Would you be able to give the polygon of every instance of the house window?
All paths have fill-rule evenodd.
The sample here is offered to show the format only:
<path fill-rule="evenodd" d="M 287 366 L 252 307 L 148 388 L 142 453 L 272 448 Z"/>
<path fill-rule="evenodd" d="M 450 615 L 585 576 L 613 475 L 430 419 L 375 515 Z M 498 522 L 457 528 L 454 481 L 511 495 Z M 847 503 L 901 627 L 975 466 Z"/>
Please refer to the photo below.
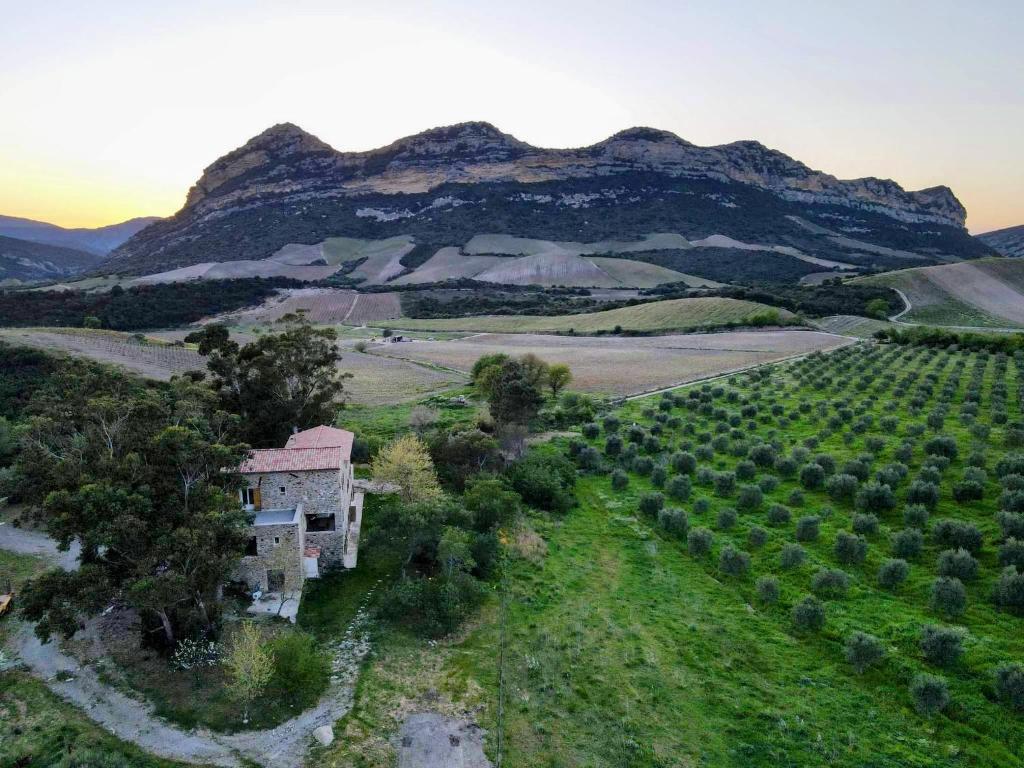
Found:
<path fill-rule="evenodd" d="M 335 531 L 335 517 L 332 513 L 331 515 L 306 515 L 307 532 L 314 532 Z"/>
<path fill-rule="evenodd" d="M 246 548 L 245 552 L 245 556 L 257 556 L 258 554 L 257 540 L 255 537 L 251 537 L 248 542 Z"/>
<path fill-rule="evenodd" d="M 257 497 L 257 489 L 253 487 L 248 487 L 242 490 L 242 500 L 244 505 L 249 506 L 255 506 Z"/>
<path fill-rule="evenodd" d="M 278 546 L 280 543 L 280 537 L 274 537 L 273 541 L 274 545 L 274 546 Z"/>
<path fill-rule="evenodd" d="M 280 486 L 282 487 L 279 487 L 279 491 L 282 496 L 286 494 L 286 489 L 284 486 Z"/>

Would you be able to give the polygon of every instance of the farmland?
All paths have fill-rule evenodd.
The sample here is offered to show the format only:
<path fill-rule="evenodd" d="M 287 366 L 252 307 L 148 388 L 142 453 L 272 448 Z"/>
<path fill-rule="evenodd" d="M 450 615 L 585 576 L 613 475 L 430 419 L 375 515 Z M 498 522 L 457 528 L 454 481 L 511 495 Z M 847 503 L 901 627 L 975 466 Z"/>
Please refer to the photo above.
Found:
<path fill-rule="evenodd" d="M 398 293 L 378 293 L 360 294 L 350 290 L 327 288 L 303 288 L 299 289 L 285 289 L 258 307 L 218 317 L 217 320 L 231 324 L 250 325 L 275 322 L 288 313 L 302 313 L 311 322 L 318 324 L 339 324 L 362 325 L 370 323 L 382 323 L 395 319 L 401 315 L 401 310 Z"/>
<path fill-rule="evenodd" d="M 1024 327 L 1024 261 L 1008 259 L 982 259 L 976 261 L 904 270 L 877 275 L 857 280 L 866 284 L 887 286 L 898 289 L 905 294 L 911 305 L 910 311 L 900 317 L 902 321 L 939 325 L 993 327 Z"/>
<path fill-rule="evenodd" d="M 354 711 L 343 722 L 347 735 L 325 755 L 326 764 L 390 765 L 389 739 L 409 702 L 429 699 L 436 710 L 477 712 L 493 759 L 499 739 L 508 765 L 981 766 L 1024 766 L 1024 727 L 995 671 L 1021 659 L 1024 601 L 1022 552 L 1008 538 L 1024 526 L 1015 506 L 1024 458 L 1009 458 L 1022 447 L 1024 359 L 893 346 L 857 345 L 832 353 L 628 404 L 571 449 L 581 467 L 576 508 L 562 516 L 534 513 L 512 544 L 503 603 L 495 596 L 469 634 L 429 648 L 402 636 L 384 637 L 361 682 Z M 504 682 L 500 722 L 498 679 Z"/>
<path fill-rule="evenodd" d="M 597 312 L 558 316 L 492 316 L 444 319 L 402 319 L 395 325 L 408 330 L 452 330 L 497 333 L 569 333 L 590 334 L 617 330 L 643 332 L 667 332 L 688 330 L 733 324 L 738 325 L 752 323 L 769 317 L 777 324 L 793 320 L 794 316 L 790 313 L 753 302 L 724 298 L 703 297 L 661 301 Z"/>
<path fill-rule="evenodd" d="M 573 388 L 588 392 L 621 396 L 649 391 L 803 353 L 834 348 L 850 342 L 837 336 L 805 331 L 767 331 L 763 332 L 733 332 L 634 338 L 565 337 L 521 334 L 483 334 L 450 341 L 425 341 L 382 346 L 375 349 L 377 354 L 430 363 L 468 372 L 479 357 L 500 352 L 512 355 L 532 353 L 552 363 L 567 363 L 573 371 Z"/>

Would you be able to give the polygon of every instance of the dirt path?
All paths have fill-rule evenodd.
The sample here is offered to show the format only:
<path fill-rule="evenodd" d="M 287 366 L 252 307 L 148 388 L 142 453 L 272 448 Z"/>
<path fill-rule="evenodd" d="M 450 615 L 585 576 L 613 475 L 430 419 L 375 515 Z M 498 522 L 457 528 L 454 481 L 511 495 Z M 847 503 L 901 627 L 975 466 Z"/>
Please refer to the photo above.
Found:
<path fill-rule="evenodd" d="M 17 553 L 42 557 L 64 570 L 75 570 L 78 566 L 78 559 L 80 551 L 80 546 L 76 540 L 67 552 L 63 552 L 58 549 L 57 542 L 43 533 L 13 526 L 9 521 L 0 522 L 0 549 Z"/>
<path fill-rule="evenodd" d="M 894 322 L 907 313 L 913 308 L 910 301 L 906 294 L 901 290 L 896 288 L 892 288 L 900 297 L 903 301 L 905 305 L 904 309 L 898 313 L 890 316 L 889 320 Z"/>

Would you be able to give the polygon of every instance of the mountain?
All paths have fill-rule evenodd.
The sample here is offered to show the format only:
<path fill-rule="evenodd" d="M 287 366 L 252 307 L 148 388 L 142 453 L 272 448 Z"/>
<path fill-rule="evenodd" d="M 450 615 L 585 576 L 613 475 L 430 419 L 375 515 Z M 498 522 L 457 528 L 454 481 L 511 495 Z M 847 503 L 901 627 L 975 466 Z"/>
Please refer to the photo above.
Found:
<path fill-rule="evenodd" d="M 0 236 L 0 282 L 11 280 L 22 282 L 31 282 L 61 278 L 77 274 L 96 265 L 100 259 L 97 255 L 83 251 L 3 236 Z"/>
<path fill-rule="evenodd" d="M 420 245 L 460 247 L 478 233 L 497 233 L 559 241 L 593 242 L 610 238 L 633 239 L 655 232 L 676 233 L 692 241 L 721 234 L 739 241 L 796 249 L 812 258 L 834 258 L 853 265 L 890 268 L 989 255 L 991 248 L 969 236 L 964 227 L 966 210 L 947 186 L 907 192 L 893 181 L 874 178 L 839 180 L 752 140 L 702 148 L 661 129 L 631 128 L 588 148 L 548 149 L 531 146 L 486 123 L 474 122 L 432 129 L 368 152 L 340 152 L 291 123 L 273 126 L 207 167 L 176 215 L 151 225 L 118 248 L 102 269 L 140 274 L 214 261 L 263 259 L 290 243 L 314 244 L 334 235 L 376 239 L 410 234 Z"/>
<path fill-rule="evenodd" d="M 69 248 L 103 256 L 116 248 L 145 227 L 159 219 L 156 217 L 140 217 L 116 224 L 95 228 L 76 228 L 70 229 L 47 223 L 16 217 L 0 216 L 0 235 L 24 240 Z"/>
<path fill-rule="evenodd" d="M 978 235 L 977 238 L 1001 254 L 1008 257 L 1024 257 L 1024 225 L 1019 225 Z"/>

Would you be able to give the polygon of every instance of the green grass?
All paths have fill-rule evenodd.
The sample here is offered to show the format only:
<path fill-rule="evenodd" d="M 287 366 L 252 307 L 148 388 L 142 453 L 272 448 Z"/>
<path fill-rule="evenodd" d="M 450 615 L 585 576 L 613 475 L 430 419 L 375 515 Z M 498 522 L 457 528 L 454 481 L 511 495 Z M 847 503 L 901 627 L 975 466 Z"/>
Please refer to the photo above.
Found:
<path fill-rule="evenodd" d="M 574 333 L 585 334 L 614 331 L 618 327 L 625 331 L 656 332 L 682 331 L 700 328 L 749 323 L 765 313 L 775 313 L 781 323 L 787 322 L 795 318 L 790 312 L 754 302 L 714 297 L 666 300 L 596 312 L 556 316 L 491 316 L 441 319 L 403 319 L 393 322 L 396 328 L 416 330 L 494 332 L 499 333 Z"/>
<path fill-rule="evenodd" d="M 411 412 L 418 407 L 426 407 L 436 412 L 438 426 L 450 429 L 456 427 L 467 428 L 476 423 L 481 406 L 472 399 L 464 406 L 457 406 L 450 403 L 450 399 L 462 395 L 473 398 L 473 391 L 471 386 L 447 391 L 443 394 L 416 401 L 383 407 L 356 405 L 349 405 L 339 412 L 336 421 L 337 426 L 353 431 L 359 438 L 368 440 L 372 445 L 380 445 L 389 442 L 402 433 L 408 431 Z"/>

